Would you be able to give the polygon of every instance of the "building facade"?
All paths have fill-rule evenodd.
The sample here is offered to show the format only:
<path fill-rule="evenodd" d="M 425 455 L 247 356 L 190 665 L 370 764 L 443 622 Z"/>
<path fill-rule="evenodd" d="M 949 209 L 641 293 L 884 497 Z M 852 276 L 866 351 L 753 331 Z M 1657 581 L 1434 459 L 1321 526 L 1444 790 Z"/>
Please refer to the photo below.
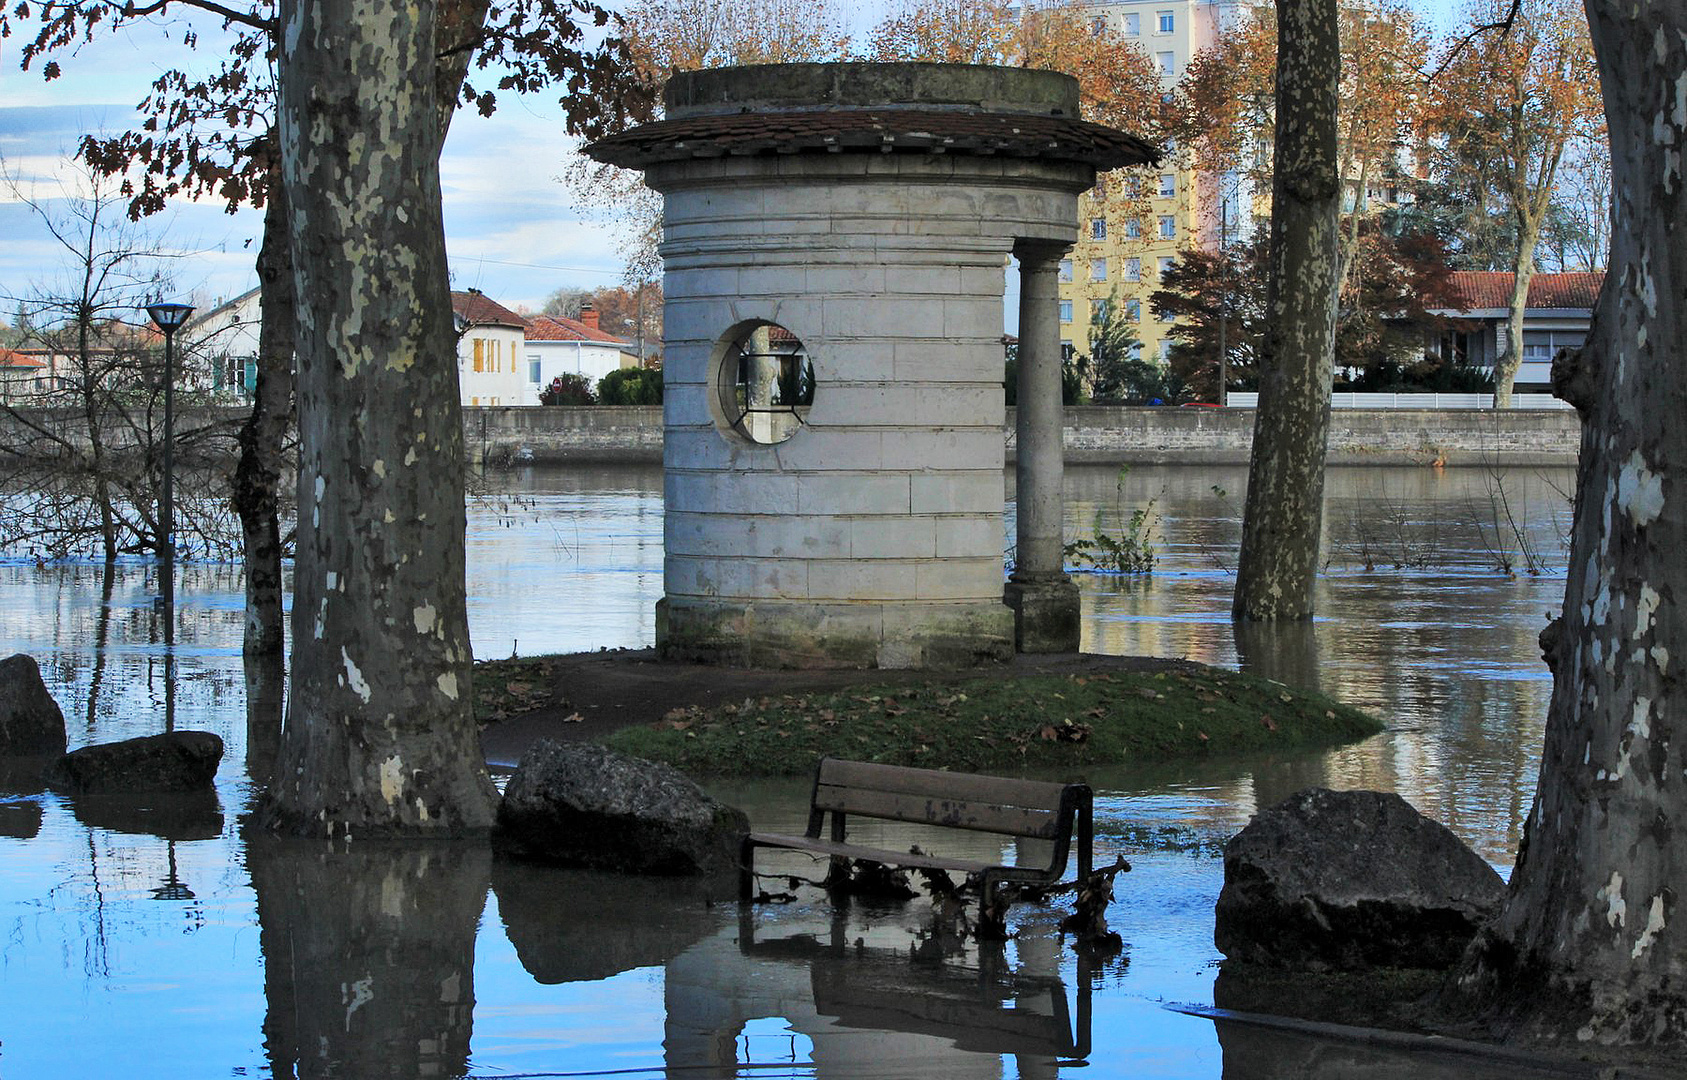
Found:
<path fill-rule="evenodd" d="M 1180 250 L 1193 244 L 1217 245 L 1221 231 L 1230 239 L 1247 235 L 1253 226 L 1254 200 L 1237 173 L 1214 176 L 1188 167 L 1174 151 L 1156 168 L 1138 168 L 1103 194 L 1101 187 L 1080 201 L 1079 241 L 1061 265 L 1059 310 L 1062 346 L 1067 355 L 1089 355 L 1091 328 L 1100 322 L 1111 304 L 1140 344 L 1141 355 L 1163 361 L 1169 352 L 1171 323 L 1155 319 L 1150 298 Z M 1090 4 L 1096 23 L 1143 47 L 1158 69 L 1164 90 L 1169 94 L 1197 53 L 1215 42 L 1222 29 L 1232 25 L 1244 7 L 1239 0 L 1107 0 Z"/>
<path fill-rule="evenodd" d="M 477 290 L 452 291 L 451 296 L 458 334 L 458 367 L 461 404 L 472 406 L 524 405 L 527 392 L 527 366 L 525 362 L 526 321 L 519 315 L 492 300 Z"/>
<path fill-rule="evenodd" d="M 538 405 L 540 393 L 562 374 L 577 374 L 594 387 L 609 372 L 622 368 L 639 366 L 633 343 L 604 332 L 600 326 L 598 312 L 588 304 L 578 319 L 537 314 L 527 320 L 525 343 L 525 385 L 521 404 Z"/>

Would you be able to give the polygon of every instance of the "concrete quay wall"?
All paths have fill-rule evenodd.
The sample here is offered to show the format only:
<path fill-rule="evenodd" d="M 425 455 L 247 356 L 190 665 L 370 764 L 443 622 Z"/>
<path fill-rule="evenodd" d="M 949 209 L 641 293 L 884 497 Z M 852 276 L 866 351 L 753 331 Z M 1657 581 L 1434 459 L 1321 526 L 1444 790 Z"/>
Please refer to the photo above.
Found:
<path fill-rule="evenodd" d="M 1488 411 L 1470 410 L 1340 409 L 1332 411 L 1328 461 L 1344 465 L 1444 465 L 1573 466 L 1579 448 L 1580 420 L 1571 410 Z M 465 407 L 465 443 L 471 462 L 540 464 L 661 464 L 663 447 L 661 407 Z M 1247 464 L 1251 447 L 1255 411 L 1247 409 L 1078 406 L 1065 409 L 1064 440 L 1068 464 Z M 1001 436 L 1009 461 L 1014 453 L 1014 410 L 1008 408 Z"/>

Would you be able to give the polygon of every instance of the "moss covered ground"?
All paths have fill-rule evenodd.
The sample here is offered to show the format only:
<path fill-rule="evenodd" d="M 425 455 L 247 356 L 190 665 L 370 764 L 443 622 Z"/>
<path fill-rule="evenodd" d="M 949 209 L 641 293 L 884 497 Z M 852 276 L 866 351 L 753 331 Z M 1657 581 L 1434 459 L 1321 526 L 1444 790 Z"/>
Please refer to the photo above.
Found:
<path fill-rule="evenodd" d="M 1381 731 L 1382 725 L 1370 716 L 1325 697 L 1231 671 L 1180 663 L 1153 669 L 1099 673 L 938 679 L 912 684 L 863 684 L 839 691 L 769 695 L 707 708 L 694 705 L 673 709 L 658 722 L 616 730 L 606 741 L 618 750 L 668 762 L 692 772 L 716 775 L 774 775 L 808 773 L 822 755 L 915 766 L 984 772 L 1170 759 L 1182 756 L 1229 754 L 1350 742 Z"/>

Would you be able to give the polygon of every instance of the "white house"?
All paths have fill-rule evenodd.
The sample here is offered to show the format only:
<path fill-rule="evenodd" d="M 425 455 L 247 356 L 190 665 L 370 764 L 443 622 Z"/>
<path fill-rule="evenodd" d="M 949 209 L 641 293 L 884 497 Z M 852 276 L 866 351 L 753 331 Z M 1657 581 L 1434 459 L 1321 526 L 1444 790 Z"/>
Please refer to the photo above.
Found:
<path fill-rule="evenodd" d="M 528 320 L 525 348 L 526 362 L 526 381 L 522 403 L 538 405 L 540 392 L 559 375 L 571 373 L 583 376 L 594 389 L 603 376 L 616 369 L 639 366 L 633 343 L 610 335 L 600 330 L 598 313 L 587 304 L 579 319 L 545 315 L 534 316 Z"/>
<path fill-rule="evenodd" d="M 450 293 L 458 330 L 458 365 L 461 404 L 471 406 L 509 406 L 538 403 L 535 395 L 530 402 L 522 362 L 527 325 L 521 316 L 490 299 L 477 290 Z"/>
<path fill-rule="evenodd" d="M 195 382 L 204 383 L 197 387 L 224 398 L 249 400 L 255 388 L 261 318 L 258 288 L 254 289 L 192 317 L 178 333 L 177 344 L 186 363 L 183 368 Z"/>
<path fill-rule="evenodd" d="M 1559 349 L 1579 347 L 1585 342 L 1604 275 L 1598 272 L 1536 274 L 1531 280 L 1524 315 L 1524 354 L 1513 383 L 1518 391 L 1550 392 L 1552 358 Z M 1453 356 L 1475 366 L 1490 368 L 1505 350 L 1514 274 L 1502 272 L 1456 272 L 1451 277 L 1462 302 L 1458 307 L 1437 312 L 1454 318 L 1457 326 L 1431 345 L 1429 351 L 1438 355 Z"/>

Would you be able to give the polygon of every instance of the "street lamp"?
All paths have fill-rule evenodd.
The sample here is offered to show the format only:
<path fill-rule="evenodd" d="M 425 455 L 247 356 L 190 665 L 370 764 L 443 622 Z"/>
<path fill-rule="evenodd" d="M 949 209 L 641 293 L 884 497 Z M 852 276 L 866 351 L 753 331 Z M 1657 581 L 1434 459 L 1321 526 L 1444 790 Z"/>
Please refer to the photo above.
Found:
<path fill-rule="evenodd" d="M 173 566 L 174 558 L 173 523 L 173 385 L 174 379 L 173 336 L 195 309 L 187 304 L 161 302 L 148 305 L 146 309 L 150 318 L 165 338 L 163 480 L 159 519 L 160 544 L 159 551 L 164 563 L 161 583 L 166 604 L 173 605 Z"/>

